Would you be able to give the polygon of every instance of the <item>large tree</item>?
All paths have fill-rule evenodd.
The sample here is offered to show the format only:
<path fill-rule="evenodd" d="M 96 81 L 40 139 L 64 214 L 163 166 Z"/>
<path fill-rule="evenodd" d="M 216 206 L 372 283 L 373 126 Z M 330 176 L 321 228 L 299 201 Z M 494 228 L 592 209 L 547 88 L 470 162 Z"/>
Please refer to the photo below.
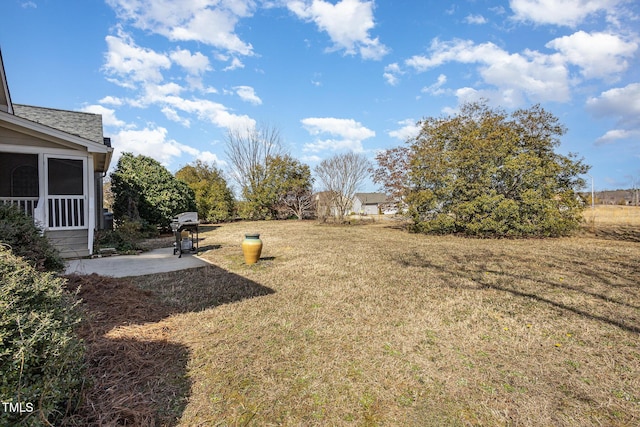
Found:
<path fill-rule="evenodd" d="M 411 160 L 412 150 L 407 146 L 400 146 L 378 152 L 375 158 L 378 166 L 379 167 L 370 169 L 374 183 L 380 184 L 386 193 L 400 211 L 404 211 L 406 207 L 406 197 L 409 191 L 410 187 L 409 167 Z"/>
<path fill-rule="evenodd" d="M 286 218 L 293 215 L 301 219 L 306 214 L 305 201 L 311 199 L 312 178 L 309 166 L 288 155 L 278 155 L 266 158 L 265 166 L 256 166 L 256 175 L 261 177 L 260 181 L 244 187 L 242 194 L 245 202 L 241 213 L 243 217 L 250 219 L 265 219 Z"/>
<path fill-rule="evenodd" d="M 144 220 L 149 225 L 168 227 L 173 217 L 182 212 L 195 211 L 196 207 L 194 194 L 187 184 L 175 178 L 168 170 L 155 160 L 149 157 L 141 155 L 135 156 L 131 153 L 123 153 L 118 162 L 115 170 L 111 175 L 111 187 L 114 194 L 113 210 L 115 219 L 119 221 L 126 219 L 134 221 Z"/>
<path fill-rule="evenodd" d="M 590 169 L 574 154 L 562 155 L 555 152 L 566 129 L 556 117 L 538 105 L 508 114 L 501 110 L 488 107 L 485 102 L 464 104 L 457 115 L 440 118 L 427 118 L 422 121 L 420 134 L 409 142 L 409 186 L 406 197 L 417 231 L 441 233 L 461 233 L 484 236 L 558 236 L 568 234 L 579 225 L 583 207 L 576 193 L 584 186 L 584 180 L 579 177 Z"/>
<path fill-rule="evenodd" d="M 190 188 L 194 191 L 198 214 L 199 218 L 204 221 L 214 223 L 231 220 L 234 215 L 234 200 L 232 192 L 229 188 L 223 174 L 222 170 L 216 167 L 215 164 L 208 164 L 200 160 L 198 160 L 192 164 L 185 166 L 175 173 L 176 178 L 188 184 Z"/>
<path fill-rule="evenodd" d="M 364 182 L 368 175 L 371 165 L 367 158 L 361 154 L 350 152 L 351 153 L 337 154 L 323 161 L 313 169 L 328 197 L 330 208 L 338 221 L 343 221 L 345 216 L 350 208 L 355 194 Z"/>
<path fill-rule="evenodd" d="M 282 218 L 287 218 L 293 216 L 300 220 L 312 214 L 312 192 L 313 180 L 309 166 L 288 155 L 283 156 L 277 156 L 270 158 L 267 164 L 268 171 L 266 183 L 265 187 L 269 188 L 273 198 L 272 208 L 277 217 Z"/>
<path fill-rule="evenodd" d="M 229 130 L 226 136 L 226 155 L 231 165 L 230 175 L 239 187 L 240 193 L 253 193 L 262 183 L 266 179 L 268 159 L 282 154 L 283 151 L 279 129 L 268 125 L 262 125 L 255 127 Z"/>

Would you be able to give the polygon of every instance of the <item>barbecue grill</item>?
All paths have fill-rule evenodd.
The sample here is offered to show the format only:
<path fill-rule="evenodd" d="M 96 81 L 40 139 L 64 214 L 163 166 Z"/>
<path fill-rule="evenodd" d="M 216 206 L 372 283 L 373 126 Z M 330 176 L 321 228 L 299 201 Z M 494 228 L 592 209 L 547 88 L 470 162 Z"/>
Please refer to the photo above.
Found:
<path fill-rule="evenodd" d="M 199 224 L 197 212 L 186 212 L 180 214 L 171 221 L 171 229 L 175 236 L 173 255 L 179 254 L 179 259 L 184 251 L 185 252 L 198 253 L 198 226 Z"/>

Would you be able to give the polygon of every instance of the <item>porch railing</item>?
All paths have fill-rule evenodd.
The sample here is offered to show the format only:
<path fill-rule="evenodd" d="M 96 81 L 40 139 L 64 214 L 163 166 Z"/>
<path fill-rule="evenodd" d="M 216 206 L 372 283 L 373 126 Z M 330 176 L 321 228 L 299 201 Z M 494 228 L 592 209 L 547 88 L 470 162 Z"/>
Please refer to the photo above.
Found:
<path fill-rule="evenodd" d="M 0 197 L 0 204 L 6 205 L 9 204 L 17 206 L 18 208 L 26 214 L 32 217 L 34 216 L 34 212 L 37 206 L 38 202 L 38 197 Z"/>
<path fill-rule="evenodd" d="M 48 227 L 51 229 L 60 228 L 85 228 L 86 218 L 85 200 L 84 196 L 47 196 Z"/>

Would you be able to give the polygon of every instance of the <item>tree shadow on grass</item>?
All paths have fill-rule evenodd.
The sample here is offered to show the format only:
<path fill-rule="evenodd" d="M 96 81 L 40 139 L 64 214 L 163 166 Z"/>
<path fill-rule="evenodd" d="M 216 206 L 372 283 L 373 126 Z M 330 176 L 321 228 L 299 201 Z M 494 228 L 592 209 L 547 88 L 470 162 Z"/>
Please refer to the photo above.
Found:
<path fill-rule="evenodd" d="M 640 228 L 632 226 L 599 226 L 587 231 L 594 234 L 595 237 L 603 239 L 612 240 L 636 242 L 640 242 Z"/>
<path fill-rule="evenodd" d="M 209 244 L 211 245 L 199 246 L 198 249 L 198 253 L 202 253 L 213 250 L 217 250 L 222 248 L 222 245 L 216 244 Z"/>
<path fill-rule="evenodd" d="M 449 262 L 442 262 L 436 263 L 422 257 L 417 253 L 399 255 L 395 260 L 404 266 L 419 267 L 436 271 L 443 275 L 448 286 L 453 287 L 460 287 L 460 283 L 451 278 L 461 278 L 474 284 L 467 287 L 478 290 L 491 289 L 509 293 L 518 297 L 529 298 L 584 317 L 609 324 L 630 332 L 640 333 L 640 321 L 637 317 L 638 305 L 625 301 L 620 297 L 612 297 L 577 286 L 544 279 L 534 269 L 529 273 L 515 272 L 508 267 L 502 268 L 488 267 L 479 262 L 471 263 L 457 255 L 451 255 Z M 559 288 L 571 293 L 577 293 L 587 297 L 587 303 L 581 304 L 577 302 L 571 305 L 555 300 L 551 297 L 552 291 Z M 612 286 L 610 282 L 593 271 L 578 272 L 597 281 L 601 281 L 608 286 Z M 531 261 L 510 256 L 509 261 L 525 265 Z M 512 284 L 528 283 L 535 285 L 520 289 Z M 637 274 L 638 270 L 636 266 L 628 275 Z M 500 261 L 492 258 L 492 264 Z"/>
<path fill-rule="evenodd" d="M 199 233 L 204 233 L 216 230 L 222 227 L 220 225 L 206 224 L 200 224 L 198 228 L 199 229 Z"/>
<path fill-rule="evenodd" d="M 77 332 L 86 344 L 86 377 L 88 381 L 83 391 L 83 401 L 74 413 L 67 417 L 65 425 L 91 425 L 172 426 L 177 424 L 187 403 L 191 386 L 186 368 L 191 353 L 186 346 L 171 340 L 170 330 L 163 321 L 172 315 L 213 308 L 219 305 L 270 294 L 274 291 L 257 283 L 215 266 L 208 266 L 202 268 L 130 278 L 111 278 L 93 274 L 88 276 L 68 275 L 68 289 L 76 291 L 82 300 L 81 307 L 85 315 Z"/>

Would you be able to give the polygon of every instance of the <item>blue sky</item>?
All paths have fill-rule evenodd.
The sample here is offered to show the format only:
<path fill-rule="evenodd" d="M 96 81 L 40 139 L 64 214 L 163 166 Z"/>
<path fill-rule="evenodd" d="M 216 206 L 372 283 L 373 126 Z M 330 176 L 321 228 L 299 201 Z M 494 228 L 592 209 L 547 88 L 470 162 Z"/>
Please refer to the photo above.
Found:
<path fill-rule="evenodd" d="M 596 190 L 631 187 L 633 179 L 640 182 L 640 6 L 636 0 L 518 0 L 500 1 L 298 0 L 2 0 L 0 42 L 13 103 L 102 113 L 106 136 L 111 136 L 117 158 L 124 150 L 155 157 L 173 172 L 197 158 L 228 168 L 223 141 L 228 130 L 265 123 L 280 129 L 284 145 L 292 155 L 313 167 L 322 159 L 351 149 L 373 159 L 378 150 L 398 146 L 416 131 L 415 122 L 424 117 L 454 113 L 462 102 L 485 98 L 506 110 L 540 104 L 569 128 L 558 151 L 579 153 L 592 168 Z M 363 190 L 375 191 L 375 185 L 369 182 Z"/>

